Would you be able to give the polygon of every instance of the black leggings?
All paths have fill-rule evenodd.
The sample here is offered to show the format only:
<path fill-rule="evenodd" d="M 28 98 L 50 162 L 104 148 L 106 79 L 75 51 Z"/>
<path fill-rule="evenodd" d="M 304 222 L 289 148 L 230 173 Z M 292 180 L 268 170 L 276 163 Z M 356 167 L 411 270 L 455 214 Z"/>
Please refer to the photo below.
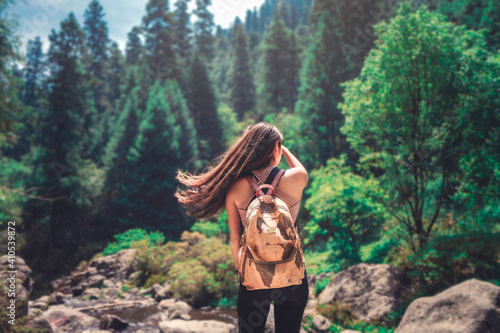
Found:
<path fill-rule="evenodd" d="M 281 288 L 249 290 L 240 283 L 237 303 L 238 323 L 238 333 L 263 333 L 271 303 L 274 299 L 274 307 L 275 333 L 299 333 L 303 314 L 308 301 L 309 289 L 306 272 L 301 284 Z"/>

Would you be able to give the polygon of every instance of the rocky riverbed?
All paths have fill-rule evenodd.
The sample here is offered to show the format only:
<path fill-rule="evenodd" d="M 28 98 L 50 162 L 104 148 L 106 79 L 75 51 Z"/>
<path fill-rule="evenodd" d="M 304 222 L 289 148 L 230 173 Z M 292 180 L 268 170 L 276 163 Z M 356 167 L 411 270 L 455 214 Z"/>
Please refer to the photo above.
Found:
<path fill-rule="evenodd" d="M 162 333 L 173 332 L 182 333 L 237 332 L 236 310 L 205 307 L 196 309 L 183 300 L 174 298 L 169 284 L 157 284 L 147 289 L 132 288 L 123 292 L 123 285 L 135 276 L 135 249 L 128 249 L 109 256 L 93 259 L 83 271 L 74 272 L 68 276 L 52 281 L 52 292 L 26 304 L 18 310 L 18 316 L 29 315 L 27 326 L 43 329 L 47 332 L 123 332 Z M 304 317 L 312 317 L 312 326 L 307 329 L 311 332 L 328 332 L 332 322 L 317 313 L 318 306 L 324 304 L 341 305 L 348 308 L 357 319 L 367 322 L 384 322 L 387 315 L 398 307 L 409 293 L 409 281 L 400 268 L 384 264 L 367 264 L 363 263 L 350 267 L 334 276 L 325 274 L 317 276 L 309 275 L 310 299 Z M 434 296 L 418 298 L 409 305 L 395 333 L 441 333 L 445 332 L 468 333 L 500 333 L 500 287 L 474 278 L 453 286 Z M 32 288 L 31 271 L 21 258 L 17 258 L 19 295 L 27 298 Z M 315 282 L 327 277 L 332 280 L 316 299 L 313 293 Z M 266 332 L 274 332 L 273 307 L 268 317 Z M 0 265 L 7 266 L 6 256 L 1 256 Z"/>

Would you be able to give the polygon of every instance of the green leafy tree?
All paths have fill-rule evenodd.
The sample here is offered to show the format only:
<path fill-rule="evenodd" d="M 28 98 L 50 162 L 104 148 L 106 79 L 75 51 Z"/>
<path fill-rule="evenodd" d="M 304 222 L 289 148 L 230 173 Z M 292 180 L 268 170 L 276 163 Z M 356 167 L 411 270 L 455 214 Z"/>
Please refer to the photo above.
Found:
<path fill-rule="evenodd" d="M 255 89 L 252 71 L 249 64 L 249 56 L 247 44 L 247 40 L 243 25 L 241 24 L 236 27 L 235 48 L 234 53 L 235 53 L 233 66 L 230 80 L 231 92 L 231 100 L 233 108 L 238 116 L 238 120 L 241 121 L 246 113 L 254 110 L 255 104 Z"/>
<path fill-rule="evenodd" d="M 458 24 L 465 25 L 470 29 L 486 29 L 486 39 L 490 51 L 496 51 L 500 46 L 500 34 L 499 30 L 500 24 L 500 5 L 498 1 L 492 0 L 468 0 L 454 1 L 450 2 L 446 1 L 427 0 L 426 2 L 432 10 L 436 10 L 444 14 L 452 21 Z"/>
<path fill-rule="evenodd" d="M 331 158 L 327 161 L 327 165 L 311 172 L 312 183 L 307 190 L 309 197 L 305 203 L 305 207 L 310 211 L 311 219 L 307 224 L 305 228 L 308 234 L 305 240 L 305 245 L 322 240 L 327 242 L 330 247 L 329 261 L 333 264 L 337 272 L 361 261 L 360 247 L 377 239 L 386 215 L 383 205 L 386 196 L 378 181 L 372 177 L 367 179 L 353 173 L 352 169 L 346 164 L 344 153 L 340 159 Z"/>
<path fill-rule="evenodd" d="M 409 3 L 405 2 L 400 6 L 396 17 L 388 23 L 382 22 L 375 27 L 379 39 L 367 58 L 359 77 L 346 83 L 342 110 L 346 117 L 345 125 L 341 129 L 353 147 L 370 166 L 384 171 L 381 181 L 391 198 L 386 207 L 391 213 L 407 229 L 407 241 L 414 250 L 426 243 L 449 200 L 463 181 L 460 163 L 470 148 L 468 141 L 479 143 L 480 147 L 497 133 L 484 128 L 478 128 L 476 119 L 484 119 L 483 125 L 487 124 L 494 125 L 498 120 L 498 98 L 489 99 L 498 89 L 498 84 L 491 73 L 498 73 L 498 63 L 492 60 L 487 51 L 483 35 L 448 22 L 442 14 L 430 12 L 423 6 L 413 13 Z"/>

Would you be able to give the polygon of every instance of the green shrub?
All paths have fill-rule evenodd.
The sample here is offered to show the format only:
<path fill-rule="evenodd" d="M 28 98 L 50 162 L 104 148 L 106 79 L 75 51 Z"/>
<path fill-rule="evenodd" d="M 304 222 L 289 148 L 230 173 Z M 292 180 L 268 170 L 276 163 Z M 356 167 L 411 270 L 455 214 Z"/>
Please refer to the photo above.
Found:
<path fill-rule="evenodd" d="M 328 303 L 322 304 L 317 306 L 317 313 L 327 318 L 334 323 L 342 326 L 346 326 L 354 322 L 356 318 L 349 308 L 349 306 L 341 303 L 331 302 L 333 303 Z"/>
<path fill-rule="evenodd" d="M 375 263 L 378 264 L 385 263 L 385 259 L 393 247 L 397 246 L 398 242 L 396 239 L 388 237 L 385 233 L 380 239 L 376 241 L 361 247 L 361 258 L 363 262 Z"/>
<path fill-rule="evenodd" d="M 500 257 L 500 233 L 486 232 L 478 232 L 470 234 L 446 235 L 433 237 L 421 250 L 408 256 L 407 260 L 401 264 L 411 278 L 420 281 L 422 294 L 433 294 L 465 280 L 472 278 L 476 278 L 500 285 L 500 268 L 498 264 Z"/>
<path fill-rule="evenodd" d="M 122 250 L 131 248 L 134 242 L 146 239 L 150 246 L 159 246 L 165 241 L 165 237 L 162 233 L 157 231 L 148 233 L 144 230 L 139 228 L 130 229 L 122 233 L 113 236 L 116 240 L 115 242 L 109 243 L 103 251 L 103 255 L 109 255 L 114 254 Z"/>
<path fill-rule="evenodd" d="M 326 277 L 328 278 L 324 278 L 316 282 L 314 288 L 314 294 L 317 296 L 322 292 L 331 281 L 331 277 Z"/>
<path fill-rule="evenodd" d="M 175 297 L 179 297 L 187 301 L 197 307 L 210 302 L 210 295 L 208 289 L 208 285 L 214 284 L 213 277 L 198 259 L 193 258 L 188 260 L 174 264 L 169 271 L 168 275 Z"/>
<path fill-rule="evenodd" d="M 323 251 L 319 252 L 315 251 L 309 251 L 306 247 L 304 250 L 304 255 L 306 263 L 307 274 L 317 275 L 321 273 L 328 273 L 333 271 L 333 265 L 327 261 L 329 254 L 327 251 Z"/>

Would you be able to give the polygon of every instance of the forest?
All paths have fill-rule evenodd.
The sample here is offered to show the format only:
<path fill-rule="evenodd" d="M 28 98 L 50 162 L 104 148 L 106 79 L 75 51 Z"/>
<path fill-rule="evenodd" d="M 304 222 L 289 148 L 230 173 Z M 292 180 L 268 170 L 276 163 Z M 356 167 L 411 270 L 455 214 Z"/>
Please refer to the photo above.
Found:
<path fill-rule="evenodd" d="M 169 260 L 143 259 L 143 285 L 177 277 L 179 293 L 196 304 L 234 304 L 233 266 L 230 254 L 226 212 L 202 222 L 186 214 L 173 195 L 180 184 L 174 179 L 178 169 L 197 173 L 212 167 L 219 156 L 232 146 L 247 126 L 264 120 L 277 126 L 284 135 L 284 144 L 303 164 L 309 172 L 309 185 L 304 189 L 298 221 L 306 255 L 306 264 L 310 273 L 337 272 L 357 263 L 387 263 L 403 268 L 419 285 L 419 295 L 426 295 L 473 277 L 500 285 L 500 4 L 494 0 L 267 0 L 225 29 L 215 26 L 209 0 L 195 0 L 195 10 L 188 12 L 188 0 L 149 0 L 138 25 L 130 27 L 125 51 L 109 35 L 105 9 L 98 0 L 90 0 L 82 23 L 71 13 L 49 34 L 49 51 L 44 53 L 40 36 L 29 41 L 26 50 L 19 50 L 16 23 L 8 14 L 11 1 L 0 0 L 0 254 L 7 254 L 7 221 L 16 221 L 16 251 L 39 277 L 36 283 L 39 293 L 50 287 L 48 281 L 66 274 L 96 255 L 146 242 L 147 253 Z M 208 244 L 204 251 L 218 253 L 226 259 L 212 272 L 195 253 L 185 259 L 173 259 L 183 243 L 202 236 L 221 242 Z M 181 271 L 199 274 L 199 284 L 204 292 L 191 293 L 183 289 Z M 202 287 L 208 280 L 214 288 Z M 287 168 L 284 158 L 278 167 Z"/>

